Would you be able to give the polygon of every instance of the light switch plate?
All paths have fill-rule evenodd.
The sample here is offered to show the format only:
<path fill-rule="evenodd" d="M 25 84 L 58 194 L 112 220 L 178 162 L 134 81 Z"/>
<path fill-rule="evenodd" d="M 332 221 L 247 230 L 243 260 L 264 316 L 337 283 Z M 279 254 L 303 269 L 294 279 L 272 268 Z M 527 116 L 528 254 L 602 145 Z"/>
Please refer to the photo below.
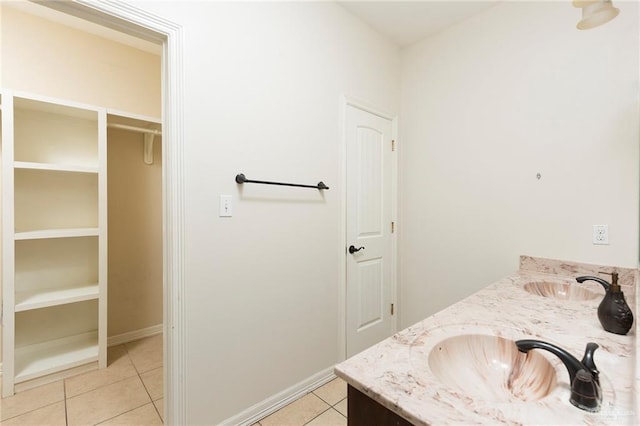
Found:
<path fill-rule="evenodd" d="M 220 195 L 220 207 L 219 216 L 222 217 L 232 217 L 233 213 L 233 209 L 232 196 L 230 195 Z"/>

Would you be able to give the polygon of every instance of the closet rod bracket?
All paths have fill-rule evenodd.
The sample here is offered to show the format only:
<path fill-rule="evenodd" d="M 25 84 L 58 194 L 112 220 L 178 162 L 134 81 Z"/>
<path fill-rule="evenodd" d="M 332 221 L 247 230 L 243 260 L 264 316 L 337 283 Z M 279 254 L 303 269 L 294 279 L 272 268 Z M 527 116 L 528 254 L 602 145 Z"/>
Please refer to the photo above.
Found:
<path fill-rule="evenodd" d="M 148 165 L 152 165 L 154 161 L 153 148 L 155 133 L 144 133 L 144 144 L 143 148 L 144 152 L 144 163 Z"/>

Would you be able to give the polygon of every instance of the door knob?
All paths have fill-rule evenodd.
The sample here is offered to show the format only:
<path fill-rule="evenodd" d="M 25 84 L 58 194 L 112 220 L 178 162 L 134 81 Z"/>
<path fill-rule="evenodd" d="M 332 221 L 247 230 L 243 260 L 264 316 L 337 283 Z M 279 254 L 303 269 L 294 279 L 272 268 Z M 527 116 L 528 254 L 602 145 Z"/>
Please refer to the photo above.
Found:
<path fill-rule="evenodd" d="M 354 253 L 364 249 L 364 247 L 361 247 L 357 248 L 353 245 L 352 245 L 348 248 L 348 252 L 351 254 L 355 254 Z"/>

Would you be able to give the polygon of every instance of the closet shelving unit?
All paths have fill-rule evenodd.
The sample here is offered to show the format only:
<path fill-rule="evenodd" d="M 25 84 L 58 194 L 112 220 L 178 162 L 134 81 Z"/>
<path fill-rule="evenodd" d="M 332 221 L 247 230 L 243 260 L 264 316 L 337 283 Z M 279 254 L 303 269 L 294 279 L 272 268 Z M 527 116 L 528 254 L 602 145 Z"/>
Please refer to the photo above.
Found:
<path fill-rule="evenodd" d="M 2 236 L 3 336 L 3 396 L 11 396 L 18 385 L 26 387 L 56 379 L 66 371 L 106 367 L 107 226 L 106 209 L 106 129 L 107 114 L 105 109 L 3 90 L 1 94 L 2 166 Z"/>

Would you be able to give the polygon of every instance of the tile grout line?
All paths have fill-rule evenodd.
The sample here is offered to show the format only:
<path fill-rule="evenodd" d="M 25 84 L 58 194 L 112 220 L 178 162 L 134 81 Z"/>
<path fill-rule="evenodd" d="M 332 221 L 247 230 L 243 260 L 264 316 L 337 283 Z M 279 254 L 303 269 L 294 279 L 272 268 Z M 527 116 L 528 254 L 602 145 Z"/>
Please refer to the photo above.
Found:
<path fill-rule="evenodd" d="M 151 402 L 151 403 L 153 406 L 161 421 L 164 426 L 164 421 L 163 417 L 160 413 L 157 406 L 156 405 L 154 401 Z"/>
<path fill-rule="evenodd" d="M 142 407 L 150 403 L 146 403 L 136 407 L 118 414 L 110 418 L 108 418 L 99 422 L 94 424 L 93 426 L 95 426 L 106 423 L 107 422 L 114 419 L 127 413 L 129 413 Z"/>
<path fill-rule="evenodd" d="M 138 373 L 138 376 L 145 390 L 156 413 L 159 417 L 162 422 L 162 424 L 164 424 L 164 420 L 162 416 L 161 416 L 157 407 L 151 395 L 150 394 L 149 390 L 142 377 L 140 373 Z M 164 359 L 163 362 L 164 364 Z M 163 397 L 164 399 L 164 394 Z M 158 400 L 160 399 L 159 397 Z"/>
<path fill-rule="evenodd" d="M 348 419 L 348 417 L 343 414 L 338 410 L 334 407 L 336 406 L 332 407 L 337 413 L 346 419 Z"/>
<path fill-rule="evenodd" d="M 345 397 L 332 406 L 336 411 L 344 417 L 348 419 L 348 416 L 344 414 L 339 410 L 335 407 L 339 404 L 346 400 L 348 404 L 348 398 L 346 395 Z"/>
<path fill-rule="evenodd" d="M 308 425 L 316 419 L 330 410 L 334 410 L 339 413 L 338 414 L 342 415 L 339 411 L 335 410 L 335 408 L 329 402 L 324 400 L 323 398 L 316 394 L 314 389 L 314 391 L 309 392 L 312 394 L 316 397 L 321 401 L 328 405 L 328 408 L 324 410 L 304 424 L 304 425 Z M 342 401 L 341 399 L 338 403 Z"/>
<path fill-rule="evenodd" d="M 331 408 L 332 408 L 341 415 L 346 418 L 349 418 L 341 412 L 335 407 L 347 398 L 347 396 L 339 400 L 339 401 L 332 405 L 329 401 L 324 400 L 320 395 L 316 394 L 315 390 L 310 393 L 312 393 L 322 401 L 329 405 L 330 407 Z"/>
<path fill-rule="evenodd" d="M 135 364 L 131 358 L 127 347 L 125 342 L 123 345 L 125 350 L 126 355 L 133 366 L 137 376 L 151 401 L 151 398 L 149 394 L 137 368 Z M 120 413 L 110 418 L 101 421 L 95 424 L 94 426 L 104 423 L 125 414 L 140 408 L 147 404 L 147 403 L 138 406 L 126 411 Z M 131 376 L 106 385 L 101 386 L 93 390 L 92 391 L 109 386 L 135 377 L 134 375 Z M 87 391 L 86 393 L 91 392 L 91 391 Z M 153 403 L 153 401 L 150 402 Z"/>
<path fill-rule="evenodd" d="M 329 405 L 331 407 L 332 407 L 331 403 L 325 400 L 319 395 L 315 393 L 315 389 L 314 391 L 310 392 L 317 397 L 322 401 Z"/>
<path fill-rule="evenodd" d="M 309 424 L 322 415 L 331 410 L 333 410 L 337 412 L 332 406 L 329 406 L 329 407 L 311 419 L 307 422 L 303 424 L 306 425 L 308 425 Z M 341 415 L 342 414 L 338 412 L 338 414 L 339 414 Z"/>
<path fill-rule="evenodd" d="M 63 391 L 64 410 L 65 416 L 65 425 L 68 426 L 69 426 L 69 422 L 67 408 L 67 397 L 66 384 L 66 380 L 64 379 L 62 379 Z"/>
<path fill-rule="evenodd" d="M 149 403 L 153 404 L 155 411 L 157 412 L 157 408 L 156 410 L 151 397 L 143 380 L 142 379 L 141 374 L 138 370 L 135 364 L 131 358 L 125 343 L 124 345 L 125 351 L 126 356 L 128 357 L 136 372 L 136 374 L 149 398 L 150 402 L 145 403 L 139 406 L 123 412 L 116 415 L 112 417 L 95 424 L 94 426 L 101 424 L 103 424 L 120 416 L 138 409 L 144 406 Z M 110 384 L 102 386 L 98 388 L 109 386 L 113 384 L 121 382 L 135 377 L 133 374 L 132 376 L 125 378 Z"/>
<path fill-rule="evenodd" d="M 61 402 L 65 402 L 65 419 L 66 417 L 66 402 L 64 399 L 58 401 L 52 402 L 48 404 L 35 408 L 29 410 L 21 413 L 4 419 L 0 421 L 0 425 L 2 425 L 2 423 L 16 418 L 33 412 L 41 409 L 46 408 L 59 403 Z M 54 383 L 56 382 L 51 382 Z"/>
<path fill-rule="evenodd" d="M 146 384 L 140 374 L 145 374 L 140 372 L 134 361 L 131 357 L 126 342 L 123 344 L 126 354 L 134 368 L 138 376 L 138 377 L 142 384 L 149 398 L 153 408 L 163 424 L 164 424 L 164 420 L 157 407 L 153 399 L 150 394 Z M 159 368 L 164 368 L 164 357 L 163 360 L 163 365 Z M 164 394 L 163 396 L 162 398 L 164 398 Z M 148 370 L 151 371 L 153 370 Z"/>
<path fill-rule="evenodd" d="M 333 408 L 347 398 L 346 396 L 342 398 L 337 402 L 333 404 L 332 404 L 328 401 L 324 400 L 322 397 L 315 393 L 315 391 L 310 392 L 312 393 L 322 401 L 329 405 L 329 406 Z"/>
<path fill-rule="evenodd" d="M 114 416 L 97 424 L 101 424 L 111 420 L 120 416 L 138 409 L 144 406 L 149 403 L 152 404 L 156 412 L 157 412 L 155 405 L 144 382 L 138 369 L 130 355 L 126 343 L 124 343 L 123 346 L 125 350 L 126 355 L 133 366 L 137 376 L 141 383 L 148 397 L 150 402 L 143 404 L 139 406 L 118 414 Z M 133 375 L 125 379 L 120 380 L 119 382 L 134 377 Z"/>
<path fill-rule="evenodd" d="M 84 391 L 72 396 L 67 398 L 65 394 L 65 401 L 68 399 L 73 399 L 82 395 L 99 390 L 100 389 L 119 383 L 132 378 L 136 376 L 132 375 L 127 377 L 126 377 L 107 384 L 102 385 L 92 389 Z"/>

